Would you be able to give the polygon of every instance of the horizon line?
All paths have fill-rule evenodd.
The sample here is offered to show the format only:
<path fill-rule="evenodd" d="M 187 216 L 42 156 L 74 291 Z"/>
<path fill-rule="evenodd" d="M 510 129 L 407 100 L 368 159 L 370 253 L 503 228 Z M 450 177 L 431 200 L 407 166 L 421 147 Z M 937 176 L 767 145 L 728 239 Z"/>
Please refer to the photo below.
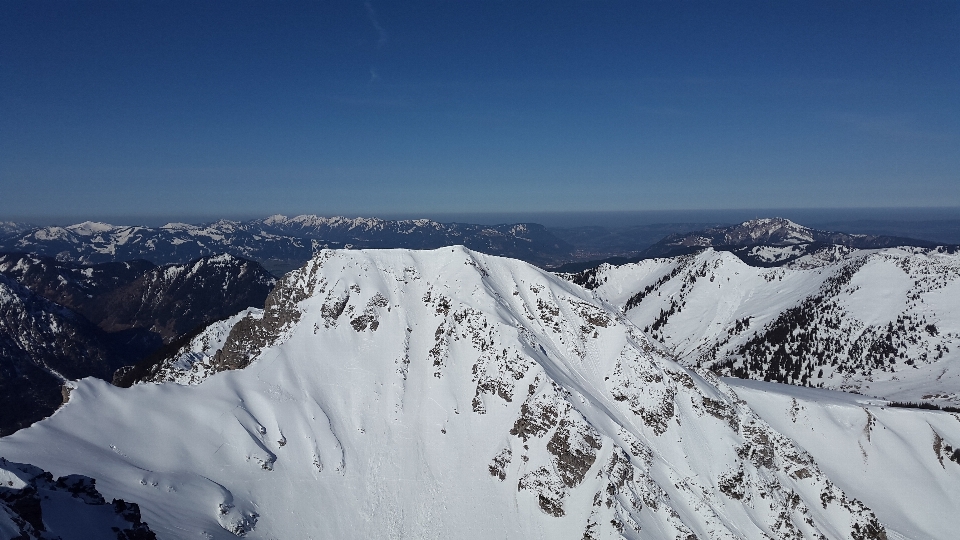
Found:
<path fill-rule="evenodd" d="M 468 223 L 489 224 L 538 223 L 537 216 L 553 223 L 540 223 L 548 227 L 558 227 L 557 221 L 580 222 L 598 219 L 602 222 L 639 220 L 637 224 L 738 222 L 761 218 L 785 217 L 797 221 L 783 214 L 801 214 L 799 221 L 829 222 L 834 221 L 939 221 L 960 220 L 960 206 L 945 206 L 816 207 L 763 207 L 618 210 L 436 211 L 332 212 L 276 212 L 261 214 L 251 212 L 193 213 L 99 213 L 41 214 L 0 216 L 0 221 L 40 227 L 74 225 L 88 221 L 123 226 L 158 227 L 169 223 L 208 224 L 223 220 L 243 222 L 279 215 L 287 217 L 312 216 L 329 218 L 401 220 L 426 219 L 443 223 Z M 650 221 L 651 218 L 674 218 L 667 221 Z M 579 223 L 574 226 L 590 226 L 590 223 Z M 752 213 L 750 217 L 734 217 Z"/>

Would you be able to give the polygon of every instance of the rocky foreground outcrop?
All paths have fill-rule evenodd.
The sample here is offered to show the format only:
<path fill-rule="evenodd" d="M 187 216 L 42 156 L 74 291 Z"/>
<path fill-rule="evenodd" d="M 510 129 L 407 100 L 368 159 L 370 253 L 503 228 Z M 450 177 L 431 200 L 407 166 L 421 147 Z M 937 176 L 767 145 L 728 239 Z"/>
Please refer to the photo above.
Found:
<path fill-rule="evenodd" d="M 139 506 L 120 499 L 114 499 L 109 504 L 97 489 L 95 479 L 80 475 L 67 475 L 54 480 L 50 473 L 32 465 L 12 462 L 0 457 L 0 537 L 11 540 L 52 539 L 57 538 L 61 540 L 103 538 L 114 538 L 118 540 L 156 540 L 156 536 L 147 524 L 142 521 Z"/>

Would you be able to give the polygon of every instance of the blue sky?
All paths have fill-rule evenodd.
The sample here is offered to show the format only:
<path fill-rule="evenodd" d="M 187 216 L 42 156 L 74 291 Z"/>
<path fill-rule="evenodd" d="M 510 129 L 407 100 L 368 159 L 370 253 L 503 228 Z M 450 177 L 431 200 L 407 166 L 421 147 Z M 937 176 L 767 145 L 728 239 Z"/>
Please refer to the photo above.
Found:
<path fill-rule="evenodd" d="M 960 206 L 960 2 L 540 2 L 446 1 L 424 2 L 129 2 L 1 1 L 0 15 L 0 216 L 253 216 L 278 212 L 363 215 L 486 212 L 538 212 L 817 207 Z"/>

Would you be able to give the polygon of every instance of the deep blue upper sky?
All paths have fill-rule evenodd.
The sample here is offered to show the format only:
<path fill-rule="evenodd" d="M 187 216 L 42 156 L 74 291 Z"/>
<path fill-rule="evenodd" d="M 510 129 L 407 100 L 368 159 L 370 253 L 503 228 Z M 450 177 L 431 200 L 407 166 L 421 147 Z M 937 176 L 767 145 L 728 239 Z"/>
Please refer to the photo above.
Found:
<path fill-rule="evenodd" d="M 575 2 L 411 1 L 397 2 L 0 1 L 0 216 L 263 215 L 276 212 L 336 214 L 642 210 L 702 208 L 960 206 L 960 2 Z"/>

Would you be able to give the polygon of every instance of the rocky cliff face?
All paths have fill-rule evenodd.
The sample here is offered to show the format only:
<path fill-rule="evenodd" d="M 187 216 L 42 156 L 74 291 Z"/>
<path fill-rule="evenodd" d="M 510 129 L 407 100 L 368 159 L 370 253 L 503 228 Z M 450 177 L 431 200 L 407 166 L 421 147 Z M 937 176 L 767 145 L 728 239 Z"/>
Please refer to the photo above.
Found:
<path fill-rule="evenodd" d="M 253 538 L 321 536 L 335 538 L 401 537 L 516 538 L 896 538 L 897 531 L 942 533 L 957 525 L 949 514 L 927 522 L 911 518 L 912 504 L 883 506 L 883 514 L 863 502 L 866 494 L 853 479 L 860 452 L 812 455 L 788 432 L 821 420 L 821 410 L 798 403 L 791 422 L 775 430 L 776 407 L 765 420 L 734 388 L 710 374 L 681 366 L 617 309 L 582 288 L 517 261 L 484 256 L 459 247 L 433 251 L 325 251 L 281 280 L 261 312 L 251 312 L 223 323 L 219 331 L 189 345 L 202 356 L 203 370 L 188 362 L 166 364 L 164 376 L 185 384 L 137 384 L 124 390 L 91 380 L 78 382 L 66 407 L 43 423 L 0 440 L 0 454 L 17 457 L 31 451 L 37 464 L 54 463 L 97 479 L 111 495 L 141 501 L 144 516 L 159 534 L 205 534 L 212 539 L 243 535 Z M 945 486 L 960 479 L 960 466 L 940 459 L 918 438 L 902 458 Z M 945 413 L 905 413 L 920 415 L 888 429 L 934 429 L 944 444 L 960 445 L 960 422 Z M 861 440 L 861 450 L 886 455 L 903 437 Z M 878 406 L 838 401 L 833 411 L 867 411 L 878 422 L 888 422 Z M 960 503 L 954 492 L 941 491 L 918 502 L 932 507 Z M 60 444 L 84 446 L 84 455 L 68 455 L 50 444 L 54 433 Z M 903 489 L 926 480 L 885 470 Z"/>
<path fill-rule="evenodd" d="M 256 308 L 248 308 L 232 316 L 195 330 L 166 345 L 136 364 L 119 369 L 114 375 L 112 383 L 120 387 L 129 387 L 134 384 L 148 382 L 160 383 L 165 382 L 177 382 L 183 384 L 197 384 L 219 368 L 220 362 L 215 365 L 213 361 L 224 345 L 227 338 L 234 326 L 243 321 L 246 326 L 262 318 L 264 310 Z"/>

